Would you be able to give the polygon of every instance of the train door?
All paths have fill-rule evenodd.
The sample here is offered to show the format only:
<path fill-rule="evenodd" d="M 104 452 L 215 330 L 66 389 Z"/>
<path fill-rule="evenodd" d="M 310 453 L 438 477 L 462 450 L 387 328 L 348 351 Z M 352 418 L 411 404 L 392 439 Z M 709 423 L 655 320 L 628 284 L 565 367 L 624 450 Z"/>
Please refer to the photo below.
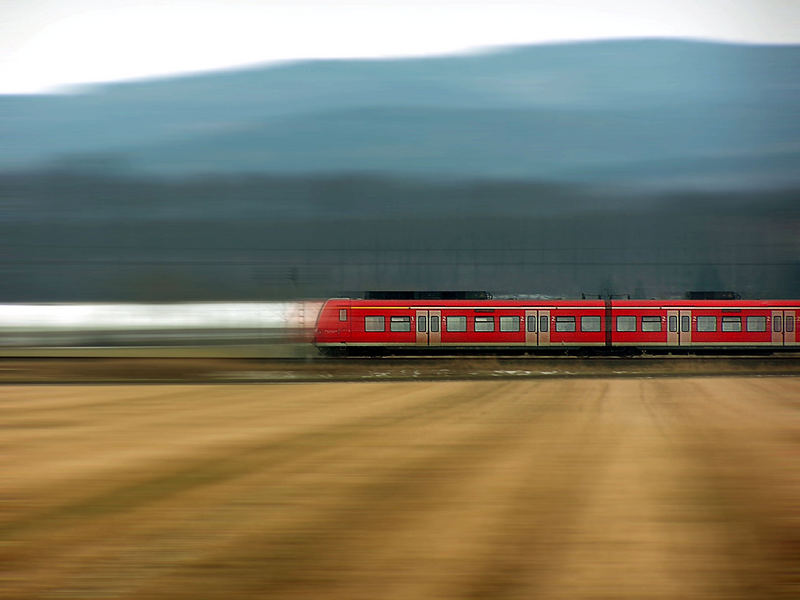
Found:
<path fill-rule="evenodd" d="M 784 345 L 795 345 L 798 339 L 795 324 L 796 314 L 794 310 L 789 311 L 784 311 Z"/>
<path fill-rule="evenodd" d="M 429 332 L 429 345 L 434 346 L 441 346 L 441 310 L 428 310 Z"/>
<path fill-rule="evenodd" d="M 416 310 L 416 346 L 437 346 L 441 345 L 441 310 Z"/>
<path fill-rule="evenodd" d="M 538 346 L 538 315 L 536 310 L 525 310 L 525 340 L 526 346 Z"/>
<path fill-rule="evenodd" d="M 772 345 L 783 345 L 786 343 L 794 343 L 795 339 L 794 322 L 795 315 L 794 311 L 773 310 L 771 313 L 771 336 Z"/>
<path fill-rule="evenodd" d="M 683 346 L 688 346 L 692 345 L 692 310 L 679 310 L 678 313 L 679 320 L 678 327 L 678 345 Z"/>
<path fill-rule="evenodd" d="M 549 328 L 550 310 L 541 310 L 527 309 L 525 312 L 525 318 L 526 346 L 546 346 L 550 345 L 550 335 Z"/>
<path fill-rule="evenodd" d="M 539 337 L 538 340 L 539 346 L 550 346 L 550 310 L 538 310 L 539 323 L 538 332 Z"/>
<path fill-rule="evenodd" d="M 667 346 L 679 346 L 680 333 L 679 330 L 679 310 L 671 309 L 667 309 Z"/>
<path fill-rule="evenodd" d="M 339 308 L 338 314 L 338 339 L 343 340 L 349 338 L 350 332 L 350 321 L 351 311 L 347 306 Z"/>
<path fill-rule="evenodd" d="M 667 309 L 667 346 L 686 346 L 691 345 L 691 310 Z"/>

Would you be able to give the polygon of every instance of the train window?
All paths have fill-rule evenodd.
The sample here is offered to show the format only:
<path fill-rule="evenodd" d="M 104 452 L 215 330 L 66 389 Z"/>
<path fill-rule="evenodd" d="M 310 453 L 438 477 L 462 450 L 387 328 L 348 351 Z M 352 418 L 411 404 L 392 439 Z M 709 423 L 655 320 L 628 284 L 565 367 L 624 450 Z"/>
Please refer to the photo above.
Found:
<path fill-rule="evenodd" d="M 427 330 L 427 317 L 423 315 L 417 318 L 418 328 L 418 332 L 426 332 Z"/>
<path fill-rule="evenodd" d="M 766 316 L 748 316 L 746 319 L 746 330 L 749 332 L 766 332 Z"/>
<path fill-rule="evenodd" d="M 641 319 L 642 332 L 661 332 L 661 317 L 657 316 L 643 316 Z"/>
<path fill-rule="evenodd" d="M 547 316 L 540 316 L 539 324 L 539 328 L 540 332 L 544 333 L 548 332 L 549 324 L 549 317 Z"/>
<path fill-rule="evenodd" d="M 617 331 L 622 332 L 636 332 L 636 316 L 618 316 L 616 320 L 616 325 Z"/>
<path fill-rule="evenodd" d="M 572 332 L 576 331 L 576 321 L 574 316 L 557 316 L 556 319 L 555 328 L 556 332 Z"/>
<path fill-rule="evenodd" d="M 597 332 L 601 331 L 601 316 L 582 316 L 580 320 L 581 326 L 581 331 L 586 332 Z"/>
<path fill-rule="evenodd" d="M 677 316 L 672 315 L 668 317 L 668 326 L 669 332 L 677 332 Z"/>
<path fill-rule="evenodd" d="M 431 317 L 430 326 L 430 331 L 433 332 L 439 332 L 439 317 L 437 316 L 433 316 Z"/>
<path fill-rule="evenodd" d="M 516 332 L 520 331 L 520 318 L 517 316 L 500 316 L 500 332 Z"/>
<path fill-rule="evenodd" d="M 465 332 L 467 320 L 466 316 L 446 316 L 446 330 L 449 332 Z"/>
<path fill-rule="evenodd" d="M 340 309 L 339 312 L 339 322 L 343 322 L 347 321 L 347 309 Z"/>
<path fill-rule="evenodd" d="M 381 316 L 365 316 L 365 325 L 364 330 L 367 332 L 381 332 L 385 331 L 385 317 Z"/>
<path fill-rule="evenodd" d="M 411 332 L 411 320 L 410 316 L 390 316 L 390 331 L 397 332 Z"/>
<path fill-rule="evenodd" d="M 536 332 L 536 322 L 537 320 L 535 315 L 531 315 L 527 317 L 527 331 L 530 332 Z"/>
<path fill-rule="evenodd" d="M 723 332 L 738 332 L 742 331 L 742 326 L 741 317 L 737 316 L 723 316 L 722 319 L 721 328 Z"/>
<path fill-rule="evenodd" d="M 681 332 L 685 333 L 690 331 L 690 317 L 688 316 L 681 316 Z"/>
<path fill-rule="evenodd" d="M 773 331 L 776 332 L 781 332 L 782 330 L 782 317 L 779 315 L 773 317 Z"/>
<path fill-rule="evenodd" d="M 785 331 L 788 332 L 792 332 L 794 329 L 794 317 L 792 316 L 786 316 L 785 323 Z"/>
<path fill-rule="evenodd" d="M 717 318 L 714 316 L 697 316 L 697 332 L 713 332 L 717 331 Z"/>
<path fill-rule="evenodd" d="M 474 330 L 477 332 L 493 332 L 495 327 L 494 322 L 494 316 L 475 316 L 474 319 Z"/>

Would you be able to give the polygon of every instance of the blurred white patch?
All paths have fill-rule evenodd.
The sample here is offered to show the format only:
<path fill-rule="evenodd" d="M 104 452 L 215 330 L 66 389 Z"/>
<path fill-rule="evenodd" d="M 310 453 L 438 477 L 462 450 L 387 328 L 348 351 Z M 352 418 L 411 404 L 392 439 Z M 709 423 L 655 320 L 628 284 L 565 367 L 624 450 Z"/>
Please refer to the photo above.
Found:
<path fill-rule="evenodd" d="M 92 304 L 0 304 L 0 329 L 102 330 L 171 329 L 266 329 L 309 328 L 313 326 L 322 302 L 298 302 L 184 303 L 144 304 L 124 303 Z"/>

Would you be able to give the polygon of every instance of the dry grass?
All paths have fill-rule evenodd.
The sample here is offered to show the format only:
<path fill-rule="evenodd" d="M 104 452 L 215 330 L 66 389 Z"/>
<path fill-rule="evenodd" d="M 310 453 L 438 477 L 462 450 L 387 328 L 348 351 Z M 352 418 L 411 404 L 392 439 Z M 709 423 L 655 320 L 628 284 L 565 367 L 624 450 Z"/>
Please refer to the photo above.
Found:
<path fill-rule="evenodd" d="M 800 554 L 798 446 L 800 442 L 800 378 L 700 378 L 687 379 L 612 379 L 189 386 L 8 386 L 0 389 L 0 483 L 4 505 L 0 515 L 0 598 L 487 598 L 796 598 L 800 593 L 797 564 Z"/>

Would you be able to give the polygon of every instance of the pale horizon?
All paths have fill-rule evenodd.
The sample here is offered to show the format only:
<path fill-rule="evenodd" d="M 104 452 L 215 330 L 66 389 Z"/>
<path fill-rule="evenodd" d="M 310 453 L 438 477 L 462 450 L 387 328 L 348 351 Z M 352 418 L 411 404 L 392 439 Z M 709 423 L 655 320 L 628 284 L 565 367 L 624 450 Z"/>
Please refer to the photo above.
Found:
<path fill-rule="evenodd" d="M 321 59 L 395 59 L 486 52 L 519 46 L 621 39 L 675 39 L 758 45 L 792 45 L 800 43 L 800 3 L 782 0 L 709 0 L 700 4 L 686 0 L 618 0 L 602 3 L 580 0 L 568 4 L 536 1 L 502 1 L 490 4 L 465 0 L 409 1 L 374 0 L 370 2 L 310 0 L 248 2 L 241 0 L 174 1 L 167 4 L 150 0 L 22 0 L 5 3 L 0 11 L 0 94 L 29 94 L 63 92 L 87 85 L 152 79 Z"/>

